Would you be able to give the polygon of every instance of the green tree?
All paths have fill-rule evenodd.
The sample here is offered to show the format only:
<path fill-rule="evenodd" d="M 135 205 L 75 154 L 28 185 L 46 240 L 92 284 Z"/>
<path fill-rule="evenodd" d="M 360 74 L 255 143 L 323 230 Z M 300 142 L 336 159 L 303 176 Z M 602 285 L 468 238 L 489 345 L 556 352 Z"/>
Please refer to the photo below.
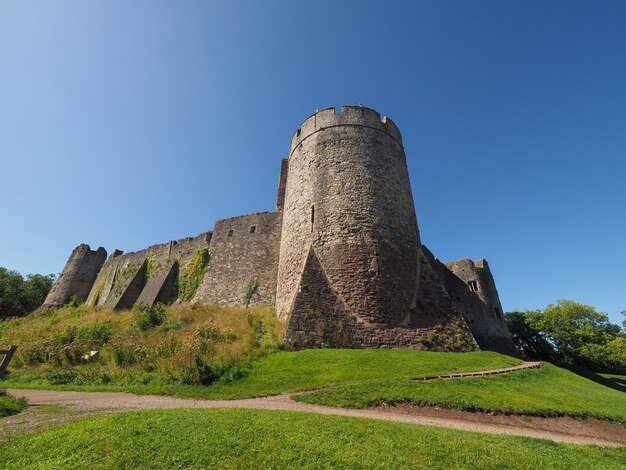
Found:
<path fill-rule="evenodd" d="M 556 305 L 551 304 L 542 310 L 530 310 L 523 312 L 507 312 L 506 319 L 514 342 L 522 352 L 528 356 L 550 361 L 561 361 L 587 367 L 599 371 L 626 373 L 626 333 L 619 325 L 611 324 L 606 314 L 595 310 L 595 308 L 569 300 L 559 300 Z"/>
<path fill-rule="evenodd" d="M 539 359 L 553 362 L 560 359 L 552 344 L 548 341 L 540 330 L 533 326 L 532 319 L 536 318 L 540 313 L 539 311 L 528 311 L 524 312 L 516 311 L 506 313 L 505 318 L 514 343 L 519 350 L 526 356 L 530 358 Z"/>
<path fill-rule="evenodd" d="M 608 317 L 605 313 L 598 312 L 592 307 L 569 300 L 559 300 L 556 305 L 550 304 L 538 315 L 531 320 L 532 324 L 545 335 L 548 340 L 553 343 L 557 351 L 564 359 L 576 362 L 580 358 L 583 347 L 590 344 L 602 345 L 606 344 L 622 333 L 619 326 L 610 323 Z"/>
<path fill-rule="evenodd" d="M 35 310 L 43 303 L 54 282 L 55 278 L 53 274 L 47 275 L 33 274 L 27 275 L 25 279 L 17 272 L 0 266 L 0 319 L 12 316 L 20 316 Z"/>

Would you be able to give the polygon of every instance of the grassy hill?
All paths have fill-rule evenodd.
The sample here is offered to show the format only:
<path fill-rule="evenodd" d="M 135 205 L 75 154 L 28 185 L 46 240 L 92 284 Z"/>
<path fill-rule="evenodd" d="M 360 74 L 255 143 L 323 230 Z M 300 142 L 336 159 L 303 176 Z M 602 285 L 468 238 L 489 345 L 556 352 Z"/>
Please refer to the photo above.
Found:
<path fill-rule="evenodd" d="M 0 322 L 0 344 L 17 344 L 19 348 L 8 375 L 0 381 L 2 388 L 27 388 L 126 391 L 143 394 L 163 394 L 206 399 L 234 399 L 315 390 L 297 397 L 300 401 L 335 406 L 364 407 L 401 402 L 520 414 L 590 416 L 626 421 L 626 394 L 552 365 L 492 377 L 439 380 L 425 382 L 409 380 L 417 376 L 492 369 L 520 364 L 518 359 L 490 352 L 451 353 L 399 350 L 311 350 L 288 352 L 279 350 L 283 329 L 270 308 L 232 309 L 200 305 L 168 308 L 163 312 L 148 310 L 111 312 L 83 307 L 60 309 Z M 87 351 L 99 351 L 88 361 L 81 358 Z"/>

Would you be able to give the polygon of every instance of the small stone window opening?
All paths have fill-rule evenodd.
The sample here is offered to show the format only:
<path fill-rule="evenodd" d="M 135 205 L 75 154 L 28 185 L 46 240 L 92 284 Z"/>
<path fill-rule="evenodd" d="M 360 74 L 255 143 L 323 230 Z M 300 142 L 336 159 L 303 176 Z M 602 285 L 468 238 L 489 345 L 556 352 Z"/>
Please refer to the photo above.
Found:
<path fill-rule="evenodd" d="M 493 308 L 496 316 L 499 320 L 500 319 L 502 318 L 502 314 L 499 308 L 495 306 Z"/>
<path fill-rule="evenodd" d="M 315 220 L 315 208 L 313 204 L 311 207 L 311 232 L 313 232 Z"/>
<path fill-rule="evenodd" d="M 233 230 L 231 230 L 233 229 L 229 230 L 227 235 L 228 237 L 232 237 L 233 235 Z"/>
<path fill-rule="evenodd" d="M 371 254 L 372 256 L 370 266 L 370 272 L 375 276 L 379 276 L 380 274 L 379 257 L 378 250 L 378 246 L 375 244 L 370 247 Z"/>
<path fill-rule="evenodd" d="M 479 289 L 478 286 L 477 282 L 474 280 L 470 280 L 472 281 L 468 281 L 469 290 L 472 292 L 478 292 Z"/>
<path fill-rule="evenodd" d="M 250 234 L 254 234 L 256 231 L 256 226 L 254 225 L 253 224 L 250 228 Z"/>

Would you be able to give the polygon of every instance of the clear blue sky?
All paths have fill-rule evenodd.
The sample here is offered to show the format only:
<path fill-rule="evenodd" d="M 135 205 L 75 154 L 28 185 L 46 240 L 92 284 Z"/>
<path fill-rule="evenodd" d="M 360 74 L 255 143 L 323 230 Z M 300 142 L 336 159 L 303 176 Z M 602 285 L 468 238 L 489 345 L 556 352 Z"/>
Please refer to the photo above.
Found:
<path fill-rule="evenodd" d="M 392 2 L 370 1 L 264 2 L 50 1 L 0 0 L 0 265 L 25 273 L 60 273 L 71 250 L 80 243 L 128 251 L 210 230 L 216 219 L 273 209 L 280 159 L 286 156 L 293 131 L 317 108 L 363 103 L 394 119 L 402 131 L 423 242 L 442 260 L 487 257 L 493 270 L 505 310 L 542 307 L 563 297 L 596 306 L 618 323 L 626 303 L 626 1 L 422 1 Z"/>

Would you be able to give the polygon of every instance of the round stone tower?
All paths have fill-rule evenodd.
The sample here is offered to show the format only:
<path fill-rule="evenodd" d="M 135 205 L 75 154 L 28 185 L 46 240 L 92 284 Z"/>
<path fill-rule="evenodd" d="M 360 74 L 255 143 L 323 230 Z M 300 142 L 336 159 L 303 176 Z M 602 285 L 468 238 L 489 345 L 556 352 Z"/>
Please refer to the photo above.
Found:
<path fill-rule="evenodd" d="M 418 256 L 420 240 L 400 130 L 389 118 L 382 118 L 376 111 L 360 106 L 344 106 L 338 115 L 333 107 L 317 112 L 306 120 L 296 132 L 291 143 L 284 205 L 277 292 L 277 315 L 290 323 L 293 317 L 307 317 L 308 325 L 315 324 L 342 330 L 346 321 L 372 328 L 388 328 L 409 326 L 411 314 L 415 307 L 419 269 Z M 309 295 L 307 302 L 298 302 L 298 296 Z M 323 345 L 340 346 L 330 340 Z"/>

